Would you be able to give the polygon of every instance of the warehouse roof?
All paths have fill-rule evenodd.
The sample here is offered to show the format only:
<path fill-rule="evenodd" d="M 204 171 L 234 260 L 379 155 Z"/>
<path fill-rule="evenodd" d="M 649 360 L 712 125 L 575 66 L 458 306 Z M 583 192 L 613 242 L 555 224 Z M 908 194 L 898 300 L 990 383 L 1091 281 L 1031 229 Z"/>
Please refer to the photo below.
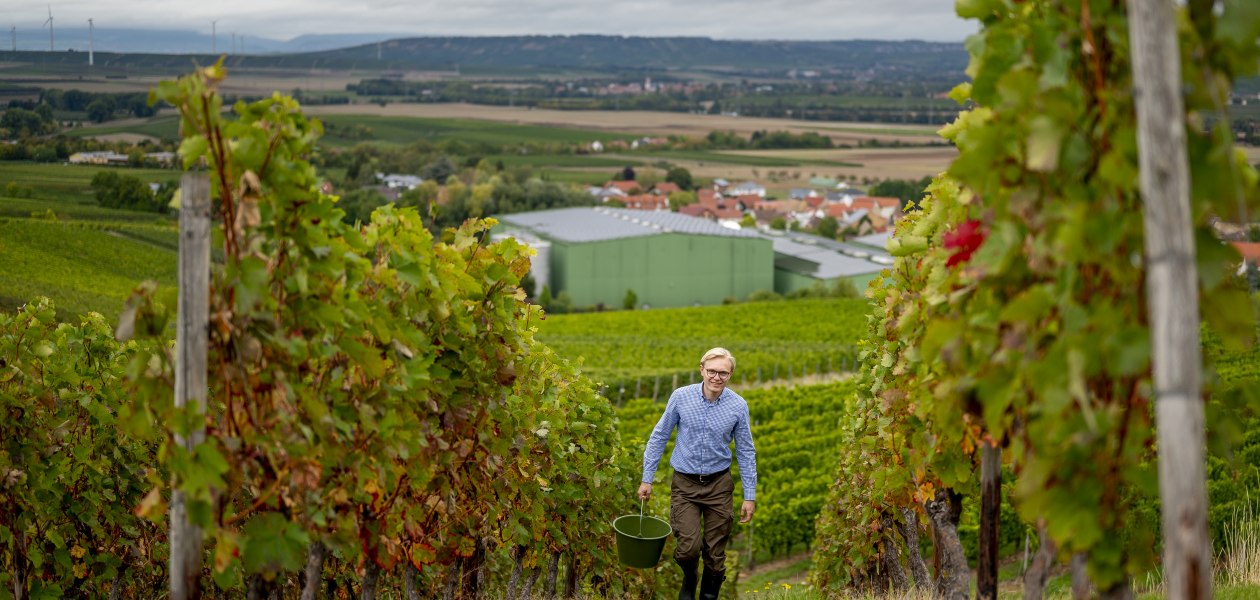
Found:
<path fill-rule="evenodd" d="M 784 237 L 777 237 L 772 239 L 775 254 L 789 256 L 812 264 L 811 270 L 803 273 L 821 279 L 831 279 L 839 277 L 848 277 L 878 272 L 886 267 L 867 258 L 843 254 L 837 249 L 811 240 L 805 243 Z M 804 270 L 792 267 L 790 263 L 784 262 L 783 266 L 792 270 Z"/>
<path fill-rule="evenodd" d="M 525 228 L 535 233 L 554 240 L 573 242 L 588 242 L 658 235 L 672 233 L 748 238 L 758 238 L 762 236 L 752 231 L 729 228 L 709 220 L 666 211 L 649 211 L 595 207 L 579 207 L 503 215 L 497 218 L 507 225 Z"/>
<path fill-rule="evenodd" d="M 870 247 L 884 249 L 892 233 L 892 229 L 883 232 L 860 237 L 853 239 L 853 242 Z"/>

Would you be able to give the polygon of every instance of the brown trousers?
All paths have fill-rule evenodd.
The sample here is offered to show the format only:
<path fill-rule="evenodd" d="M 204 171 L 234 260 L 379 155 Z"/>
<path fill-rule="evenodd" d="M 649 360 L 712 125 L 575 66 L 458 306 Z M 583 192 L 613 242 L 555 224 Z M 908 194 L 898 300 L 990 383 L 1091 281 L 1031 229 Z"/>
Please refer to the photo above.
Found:
<path fill-rule="evenodd" d="M 673 475 L 671 486 L 671 508 L 670 523 L 676 537 L 674 561 L 683 562 L 702 556 L 706 573 L 723 573 L 725 568 L 725 549 L 731 533 L 734 513 L 733 502 L 733 479 L 729 471 L 706 485 L 699 484 L 677 473 Z"/>

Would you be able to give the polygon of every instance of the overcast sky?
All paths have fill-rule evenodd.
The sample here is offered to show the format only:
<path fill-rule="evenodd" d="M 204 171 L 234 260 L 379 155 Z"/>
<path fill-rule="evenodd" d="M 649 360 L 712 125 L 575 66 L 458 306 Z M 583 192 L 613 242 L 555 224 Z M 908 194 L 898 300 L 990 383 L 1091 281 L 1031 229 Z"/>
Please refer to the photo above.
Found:
<path fill-rule="evenodd" d="M 20 38 L 42 27 L 51 6 L 56 31 L 87 30 L 87 19 L 92 18 L 98 31 L 112 27 L 195 31 L 210 34 L 212 20 L 219 36 L 244 35 L 284 40 L 304 34 L 341 33 L 395 34 L 399 37 L 471 35 L 582 34 L 657 36 L 697 36 L 721 39 L 843 40 L 854 39 L 960 41 L 977 29 L 976 21 L 965 21 L 955 16 L 953 0 L 447 0 L 369 0 L 356 2 L 339 0 L 52 0 L 5 0 L 0 7 L 0 48 L 9 48 L 9 32 L 16 26 Z"/>

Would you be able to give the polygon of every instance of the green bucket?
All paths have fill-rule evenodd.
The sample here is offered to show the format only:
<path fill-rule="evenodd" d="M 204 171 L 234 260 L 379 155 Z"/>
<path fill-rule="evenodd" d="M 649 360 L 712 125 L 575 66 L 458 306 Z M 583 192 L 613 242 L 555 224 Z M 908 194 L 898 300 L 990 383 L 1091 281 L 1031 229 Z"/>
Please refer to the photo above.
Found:
<path fill-rule="evenodd" d="M 661 557 L 666 539 L 673 531 L 668 522 L 655 517 L 633 514 L 617 518 L 613 523 L 616 536 L 618 557 L 621 563 L 627 566 L 637 568 L 651 568 L 657 565 Z"/>

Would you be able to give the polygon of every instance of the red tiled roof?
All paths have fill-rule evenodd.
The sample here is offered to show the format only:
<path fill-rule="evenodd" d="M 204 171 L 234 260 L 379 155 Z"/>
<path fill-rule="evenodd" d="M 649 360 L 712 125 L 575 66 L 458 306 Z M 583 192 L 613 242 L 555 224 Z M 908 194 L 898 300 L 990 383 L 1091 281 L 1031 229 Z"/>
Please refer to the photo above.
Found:
<path fill-rule="evenodd" d="M 826 215 L 839 219 L 843 219 L 850 211 L 860 210 L 860 208 L 847 206 L 843 204 L 831 204 L 826 207 Z"/>
<path fill-rule="evenodd" d="M 742 219 L 743 213 L 735 208 L 716 208 L 709 206 L 698 204 L 691 204 L 681 208 L 679 212 L 690 216 L 714 219 Z"/>
<path fill-rule="evenodd" d="M 1242 256 L 1245 261 L 1255 263 L 1260 263 L 1260 242 L 1230 242 L 1238 251 Z"/>
<path fill-rule="evenodd" d="M 644 210 L 668 210 L 668 198 L 647 194 L 640 194 L 621 199 L 626 208 Z"/>
<path fill-rule="evenodd" d="M 896 207 L 900 207 L 900 199 L 893 197 L 878 197 L 862 196 L 853 199 L 853 207 L 872 208 L 877 206 L 881 208 Z"/>
<path fill-rule="evenodd" d="M 801 200 L 760 200 L 752 203 L 753 208 L 760 211 L 761 210 L 773 211 L 783 213 L 803 211 L 809 208 L 808 204 Z"/>
<path fill-rule="evenodd" d="M 605 188 L 614 187 L 624 192 L 628 193 L 635 189 L 642 189 L 641 185 L 636 181 L 630 180 L 632 181 L 609 181 L 604 186 Z"/>
<path fill-rule="evenodd" d="M 672 193 L 681 191 L 681 189 L 678 185 L 671 182 L 663 182 L 655 185 L 654 190 L 659 194 L 667 196 Z"/>

